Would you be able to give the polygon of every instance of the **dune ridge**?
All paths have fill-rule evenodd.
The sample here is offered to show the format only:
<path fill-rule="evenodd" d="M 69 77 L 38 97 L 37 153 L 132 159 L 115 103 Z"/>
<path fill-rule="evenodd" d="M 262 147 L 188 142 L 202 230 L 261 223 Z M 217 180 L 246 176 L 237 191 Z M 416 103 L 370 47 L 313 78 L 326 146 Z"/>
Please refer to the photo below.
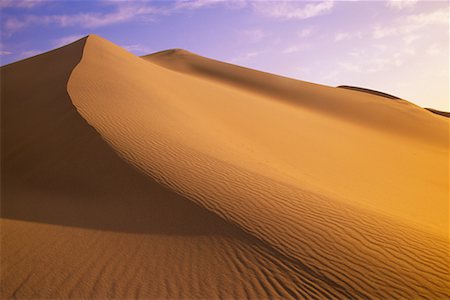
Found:
<path fill-rule="evenodd" d="M 382 92 L 370 89 L 359 87 L 343 85 L 339 86 L 336 87 L 346 89 L 353 90 L 366 93 L 372 94 L 390 99 L 397 100 L 401 99 L 399 97 Z"/>
<path fill-rule="evenodd" d="M 282 78 L 272 84 L 273 76 L 249 70 L 252 79 L 228 66 L 223 69 L 200 57 L 202 68 L 212 72 L 201 75 L 189 68 L 179 71 L 165 55 L 177 55 L 176 64 L 190 65 L 193 55 L 184 51 L 162 52 L 149 60 L 140 58 L 99 37 L 92 35 L 69 46 L 2 68 L 2 77 L 10 78 L 2 92 L 2 121 L 7 135 L 2 139 L 2 178 L 2 245 L 5 252 L 2 256 L 2 297 L 118 298 L 131 297 L 164 298 L 449 298 L 448 273 L 448 217 L 443 209 L 448 208 L 448 175 L 445 171 L 447 123 L 406 102 L 373 110 L 373 96 L 345 99 L 356 94 L 333 94 L 333 89 L 300 82 L 293 88 Z M 400 111 L 395 134 L 375 124 L 382 117 L 374 115 L 367 124 L 360 117 L 343 120 L 350 110 L 333 112 L 337 103 L 327 106 L 328 101 L 351 106 L 366 117 L 381 112 Z M 400 169 L 386 178 L 363 184 L 366 175 L 380 175 L 391 164 Z M 367 166 L 365 153 L 374 147 L 378 151 L 375 162 Z M 423 131 L 407 124 L 406 116 L 425 127 Z M 292 91 L 281 93 L 282 86 L 303 93 L 294 98 Z M 35 81 L 30 69 L 47 75 Z M 340 145 L 336 133 L 343 135 L 349 145 Z M 431 208 L 422 200 L 428 195 L 436 206 Z M 29 114 L 29 118 L 14 118 L 18 113 Z M 244 76 L 243 87 L 233 81 Z M 406 138 L 400 134 L 407 128 L 412 130 Z M 312 103 L 314 92 L 320 104 Z M 368 108 L 359 105 L 358 101 L 369 103 Z M 50 81 L 58 88 L 47 89 Z"/>

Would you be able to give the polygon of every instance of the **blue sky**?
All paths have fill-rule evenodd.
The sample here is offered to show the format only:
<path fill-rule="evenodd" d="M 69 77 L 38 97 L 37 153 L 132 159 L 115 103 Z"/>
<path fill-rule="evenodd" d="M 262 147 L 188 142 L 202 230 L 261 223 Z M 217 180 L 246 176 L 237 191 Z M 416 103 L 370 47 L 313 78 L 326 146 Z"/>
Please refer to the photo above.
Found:
<path fill-rule="evenodd" d="M 3 65 L 56 48 L 91 33 L 102 36 L 138 55 L 142 55 L 171 48 L 183 48 L 204 56 L 277 74 L 326 85 L 355 85 L 384 91 L 409 100 L 421 106 L 449 110 L 449 1 L 384 0 L 380 1 L 250 1 L 244 0 L 138 1 L 104 0 L 92 1 L 0 0 L 1 33 L 0 58 Z"/>

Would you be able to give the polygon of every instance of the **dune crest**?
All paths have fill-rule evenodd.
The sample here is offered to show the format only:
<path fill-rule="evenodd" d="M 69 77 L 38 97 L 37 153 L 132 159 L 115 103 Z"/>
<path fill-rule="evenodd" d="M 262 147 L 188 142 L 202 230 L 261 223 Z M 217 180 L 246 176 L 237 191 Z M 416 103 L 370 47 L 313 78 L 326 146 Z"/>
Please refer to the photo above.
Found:
<path fill-rule="evenodd" d="M 94 34 L 66 47 L 2 68 L 2 76 L 9 79 L 2 94 L 2 129 L 7 128 L 7 134 L 2 136 L 2 162 L 8 162 L 2 170 L 2 230 L 2 244 L 5 250 L 2 256 L 2 297 L 115 298 L 136 297 L 159 298 L 442 298 L 449 297 L 448 248 L 448 121 L 404 101 L 390 102 L 374 96 L 297 81 L 213 61 L 180 49 L 160 52 L 142 59 Z M 45 75 L 34 81 L 37 71 Z"/>

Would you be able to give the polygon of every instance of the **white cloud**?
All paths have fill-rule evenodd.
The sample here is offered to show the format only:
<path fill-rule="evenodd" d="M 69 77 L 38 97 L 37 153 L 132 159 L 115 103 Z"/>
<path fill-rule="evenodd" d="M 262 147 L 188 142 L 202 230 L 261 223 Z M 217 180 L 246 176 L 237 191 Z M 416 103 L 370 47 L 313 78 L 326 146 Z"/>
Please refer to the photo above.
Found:
<path fill-rule="evenodd" d="M 407 17 L 407 21 L 412 23 L 417 26 L 422 27 L 428 25 L 439 24 L 448 25 L 449 21 L 449 13 L 448 8 L 444 9 L 441 9 L 434 11 L 430 13 L 424 13 L 411 15 Z"/>
<path fill-rule="evenodd" d="M 417 4 L 418 0 L 388 0 L 385 5 L 391 8 L 400 10 L 410 8 L 412 8 Z"/>
<path fill-rule="evenodd" d="M 70 36 L 65 36 L 57 39 L 53 41 L 53 43 L 55 47 L 60 47 L 71 43 L 84 37 L 84 35 L 68 35 Z"/>
<path fill-rule="evenodd" d="M 255 11 L 265 16 L 269 17 L 285 19 L 306 19 L 325 14 L 331 11 L 334 5 L 334 1 L 326 1 L 314 2 L 305 4 L 300 1 L 256 1 L 251 3 Z"/>
<path fill-rule="evenodd" d="M 0 50 L 0 56 L 4 56 L 12 54 L 12 52 Z"/>
<path fill-rule="evenodd" d="M 449 16 L 448 9 L 440 9 L 435 11 L 428 13 L 415 14 L 400 18 L 394 25 L 390 26 L 375 26 L 372 31 L 372 35 L 374 39 L 379 39 L 391 36 L 411 34 L 425 27 L 432 25 L 442 25 L 449 26 Z"/>

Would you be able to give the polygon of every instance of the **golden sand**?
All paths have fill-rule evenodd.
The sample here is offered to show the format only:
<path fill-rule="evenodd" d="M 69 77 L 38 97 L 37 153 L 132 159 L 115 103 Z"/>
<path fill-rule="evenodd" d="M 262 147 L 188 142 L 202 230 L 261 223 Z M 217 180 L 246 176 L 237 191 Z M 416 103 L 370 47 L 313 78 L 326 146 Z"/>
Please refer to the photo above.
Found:
<path fill-rule="evenodd" d="M 65 47 L 1 68 L 2 166 L 1 272 L 2 298 L 165 298 L 169 299 L 216 298 L 409 298 L 443 299 L 450 297 L 448 265 L 449 120 L 404 100 L 395 100 L 353 90 L 328 87 L 286 78 L 208 59 L 183 50 L 168 50 L 140 58 L 97 36 L 92 35 Z"/>

